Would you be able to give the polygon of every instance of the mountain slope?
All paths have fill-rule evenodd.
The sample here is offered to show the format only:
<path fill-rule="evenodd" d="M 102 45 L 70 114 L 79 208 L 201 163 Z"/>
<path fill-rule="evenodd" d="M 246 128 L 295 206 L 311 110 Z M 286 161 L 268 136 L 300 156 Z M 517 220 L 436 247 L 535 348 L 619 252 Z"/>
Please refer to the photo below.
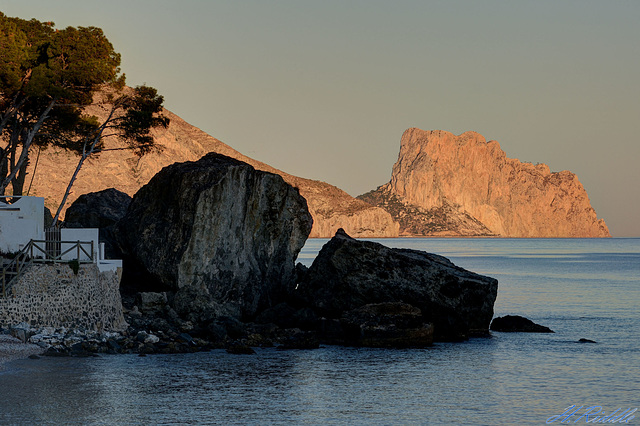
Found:
<path fill-rule="evenodd" d="M 296 187 L 307 200 L 314 222 L 310 237 L 331 237 L 340 226 L 351 235 L 359 237 L 394 237 L 398 235 L 398 226 L 386 211 L 354 198 L 338 188 L 327 183 L 293 176 L 244 155 L 192 125 L 166 109 L 164 113 L 171 121 L 167 129 L 154 130 L 153 135 L 159 149 L 141 158 L 124 149 L 123 142 L 115 138 L 107 139 L 106 150 L 97 157 L 86 162 L 80 173 L 67 203 L 66 208 L 82 194 L 98 191 L 112 187 L 132 195 L 164 167 L 175 162 L 196 161 L 209 152 L 216 152 L 245 162 L 257 169 L 278 174 L 288 183 Z M 30 178 L 34 178 L 29 195 L 45 196 L 45 205 L 55 212 L 78 161 L 77 157 L 64 150 L 50 148 L 41 151 L 38 159 L 38 150 L 33 150 L 25 188 L 29 188 Z M 105 111 L 93 106 L 86 112 L 104 118 Z"/>

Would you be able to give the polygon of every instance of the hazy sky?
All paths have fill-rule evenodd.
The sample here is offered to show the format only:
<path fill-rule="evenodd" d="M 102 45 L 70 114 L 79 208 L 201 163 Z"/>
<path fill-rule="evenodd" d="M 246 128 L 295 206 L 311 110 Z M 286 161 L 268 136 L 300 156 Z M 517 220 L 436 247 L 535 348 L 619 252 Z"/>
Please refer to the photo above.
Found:
<path fill-rule="evenodd" d="M 294 175 L 327 181 L 356 196 L 387 182 L 399 150 L 400 137 L 406 128 L 439 129 L 459 134 L 470 129 L 499 142 L 508 157 L 548 164 L 552 171 L 570 170 L 578 175 L 599 217 L 604 218 L 614 236 L 640 236 L 640 150 L 638 126 L 640 122 L 640 0 L 431 1 L 321 0 L 309 1 L 119 0 L 0 0 L 0 10 L 9 16 L 54 21 L 57 26 L 100 26 L 121 54 L 128 85 L 150 84 L 164 95 L 167 109 L 241 152 Z"/>

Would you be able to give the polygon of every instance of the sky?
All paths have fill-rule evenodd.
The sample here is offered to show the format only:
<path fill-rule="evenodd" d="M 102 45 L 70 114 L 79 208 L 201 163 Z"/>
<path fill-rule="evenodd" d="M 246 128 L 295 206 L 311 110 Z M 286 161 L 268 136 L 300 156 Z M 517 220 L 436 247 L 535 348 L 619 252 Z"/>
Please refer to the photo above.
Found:
<path fill-rule="evenodd" d="M 0 0 L 0 10 L 8 16 L 55 22 L 56 26 L 100 26 L 122 57 L 122 69 L 129 85 L 149 84 L 165 96 L 165 106 L 177 115 L 246 155 L 294 175 L 326 181 L 356 196 L 387 183 L 398 154 L 402 132 L 409 127 L 462 133 L 473 129 L 489 140 L 497 140 L 509 158 L 549 165 L 552 171 L 570 170 L 578 175 L 599 217 L 604 218 L 614 237 L 640 237 L 640 150 L 638 126 L 640 115 L 640 0 L 444 0 L 440 1 L 412 0 L 231 0 L 124 0 Z"/>

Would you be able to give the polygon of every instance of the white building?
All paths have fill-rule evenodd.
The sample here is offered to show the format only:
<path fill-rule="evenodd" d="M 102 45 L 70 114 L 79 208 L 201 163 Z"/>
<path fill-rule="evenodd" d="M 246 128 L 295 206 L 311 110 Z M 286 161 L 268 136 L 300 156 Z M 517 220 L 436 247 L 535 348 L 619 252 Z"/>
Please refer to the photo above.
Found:
<path fill-rule="evenodd" d="M 44 249 L 45 245 L 44 214 L 44 198 L 27 196 L 17 197 L 3 195 L 0 199 L 0 251 L 7 253 L 21 251 L 32 240 L 42 242 L 37 245 Z M 104 244 L 99 244 L 99 231 L 95 228 L 62 228 L 60 235 L 60 251 L 62 255 L 60 260 L 67 261 L 76 259 L 80 261 L 87 261 L 91 260 L 98 265 L 100 271 L 115 271 L 122 266 L 122 260 L 109 260 L 104 258 Z M 36 257 L 45 254 L 37 249 L 32 253 Z M 9 205 L 8 200 L 16 200 Z"/>
<path fill-rule="evenodd" d="M 45 240 L 44 227 L 44 198 L 40 197 L 22 197 L 0 196 L 0 251 L 7 253 L 10 252 L 17 252 L 26 246 L 30 240 Z M 8 200 L 18 198 L 13 204 L 8 204 Z"/>

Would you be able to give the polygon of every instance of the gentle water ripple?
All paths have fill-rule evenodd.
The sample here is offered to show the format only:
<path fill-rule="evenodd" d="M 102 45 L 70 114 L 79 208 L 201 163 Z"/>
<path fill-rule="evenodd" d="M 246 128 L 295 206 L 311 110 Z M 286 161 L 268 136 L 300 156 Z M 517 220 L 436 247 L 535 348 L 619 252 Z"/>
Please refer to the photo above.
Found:
<path fill-rule="evenodd" d="M 553 334 L 493 333 L 493 337 L 458 343 L 441 343 L 422 350 L 392 350 L 328 347 L 312 351 L 280 351 L 260 348 L 254 356 L 232 356 L 223 351 L 195 354 L 147 356 L 106 356 L 95 359 L 56 359 L 24 360 L 10 363 L 7 371 L 0 373 L 0 424 L 349 424 L 448 424 L 489 425 L 538 424 L 572 404 L 602 405 L 609 409 L 640 406 L 640 346 L 637 333 L 640 328 L 640 239 L 574 240 L 430 239 L 381 240 L 391 246 L 421 249 L 450 257 L 457 265 L 499 278 L 499 293 L 495 308 L 497 315 L 522 314 L 557 331 Z M 301 254 L 301 261 L 310 263 L 323 242 L 311 239 Z M 596 340 L 597 344 L 576 343 L 582 337 Z"/>

